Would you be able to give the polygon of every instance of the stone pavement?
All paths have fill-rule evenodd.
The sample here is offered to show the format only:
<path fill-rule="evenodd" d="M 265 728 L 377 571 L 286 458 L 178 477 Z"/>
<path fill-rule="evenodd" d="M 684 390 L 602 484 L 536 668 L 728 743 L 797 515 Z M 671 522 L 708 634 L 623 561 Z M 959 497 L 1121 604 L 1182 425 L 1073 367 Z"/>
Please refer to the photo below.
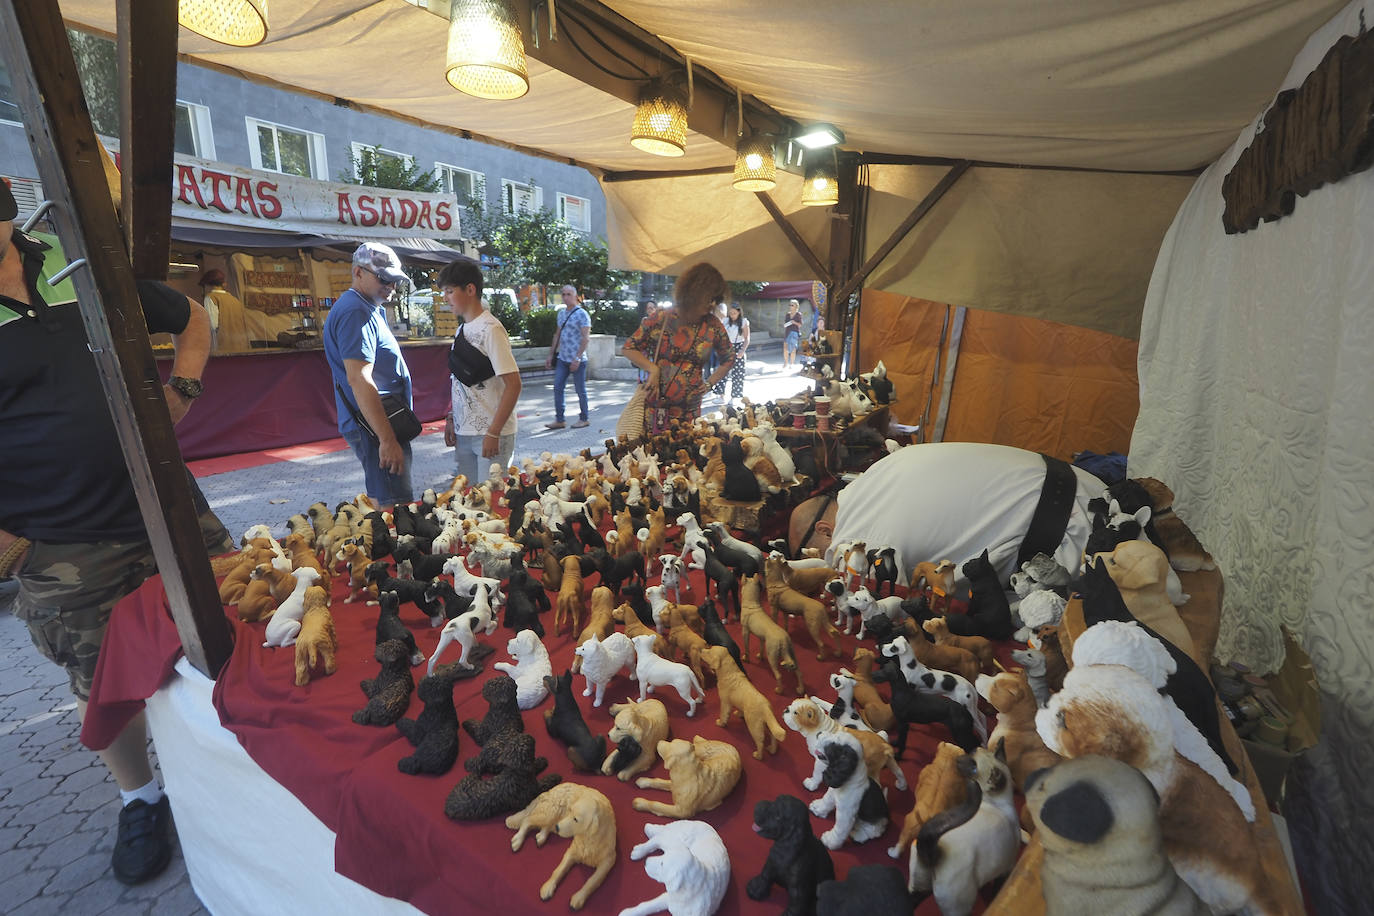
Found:
<path fill-rule="evenodd" d="M 165 874 L 132 889 L 117 882 L 108 869 L 119 808 L 117 788 L 95 755 L 79 743 L 79 724 L 65 673 L 36 653 L 23 623 L 12 614 L 13 582 L 0 582 L 0 912 L 11 914 L 156 914 L 160 916 L 206 913 L 193 892 L 179 849 Z M 276 462 L 201 478 L 200 483 L 211 505 L 235 537 L 256 523 L 270 524 L 277 535 L 285 535 L 285 520 L 319 499 L 331 505 L 356 495 L 362 488 L 362 472 L 351 452 L 345 449 L 298 460 Z M 517 461 L 549 452 L 601 451 L 634 387 L 630 382 L 588 381 L 590 427 L 549 431 L 543 426 L 554 418 L 550 376 L 527 378 L 518 407 Z M 807 382 L 781 370 L 781 343 L 772 340 L 751 350 L 745 393 L 756 402 L 790 396 Z M 447 487 L 452 475 L 452 456 L 439 433 L 416 439 L 413 481 L 416 487 Z M 568 384 L 569 416 L 576 418 L 576 395 Z M 719 402 L 708 398 L 707 411 Z"/>

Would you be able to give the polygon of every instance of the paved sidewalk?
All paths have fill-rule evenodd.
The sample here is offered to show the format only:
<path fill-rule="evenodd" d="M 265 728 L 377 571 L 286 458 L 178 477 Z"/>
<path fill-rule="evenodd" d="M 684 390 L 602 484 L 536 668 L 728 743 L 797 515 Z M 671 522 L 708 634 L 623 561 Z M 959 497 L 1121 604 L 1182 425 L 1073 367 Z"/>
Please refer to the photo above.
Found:
<path fill-rule="evenodd" d="M 118 883 L 108 869 L 119 808 L 117 788 L 95 755 L 79 743 L 79 724 L 64 672 L 38 655 L 23 624 L 12 614 L 13 583 L 0 582 L 0 888 L 0 912 L 11 914 L 145 914 L 163 916 L 205 913 L 192 889 L 179 848 L 167 872 L 147 884 L 131 888 Z M 320 499 L 332 506 L 362 490 L 362 471 L 348 449 L 302 459 L 272 463 L 202 478 L 200 483 L 211 505 L 235 537 L 256 523 L 270 524 L 276 534 L 285 535 L 285 520 Z M 590 427 L 549 431 L 543 426 L 554 419 L 551 380 L 537 377 L 527 380 L 518 408 L 517 461 L 549 452 L 601 451 L 634 387 L 630 382 L 588 381 Z M 781 343 L 771 340 L 751 352 L 745 394 L 758 402 L 789 396 L 808 384 L 794 373 L 781 371 Z M 452 477 L 452 455 L 439 434 L 426 434 L 415 441 L 413 480 L 417 488 L 447 486 Z M 576 396 L 571 384 L 567 386 L 571 417 L 576 418 Z M 707 411 L 719 402 L 708 397 Z"/>

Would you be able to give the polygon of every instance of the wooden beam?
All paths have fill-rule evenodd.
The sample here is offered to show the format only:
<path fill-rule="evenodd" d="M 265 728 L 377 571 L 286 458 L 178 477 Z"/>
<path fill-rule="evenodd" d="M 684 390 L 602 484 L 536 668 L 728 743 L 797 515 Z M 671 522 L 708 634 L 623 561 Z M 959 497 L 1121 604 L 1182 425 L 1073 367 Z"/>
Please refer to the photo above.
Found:
<path fill-rule="evenodd" d="M 776 204 L 766 192 L 755 192 L 757 197 L 773 219 L 819 280 L 828 286 L 830 282 L 830 275 L 802 237 L 786 218 Z"/>
<path fill-rule="evenodd" d="M 166 279 L 169 259 L 178 39 L 177 0 L 117 0 L 116 11 L 120 111 L 122 210 L 127 246 L 136 277 L 161 280 Z"/>
<path fill-rule="evenodd" d="M 859 157 L 852 154 L 841 154 L 838 158 L 837 178 L 839 193 L 837 204 L 831 209 L 830 240 L 828 259 L 830 281 L 827 285 L 826 326 L 830 329 L 842 329 L 847 303 L 838 300 L 837 293 L 857 268 L 859 255 L 856 239 L 857 229 L 861 223 L 858 212 L 858 183 Z"/>
<path fill-rule="evenodd" d="M 627 170 L 604 173 L 601 177 L 604 182 L 623 182 L 667 178 L 708 176 L 726 174 L 732 174 L 734 170 L 734 165 L 719 166 L 694 169 L 683 169 L 658 171 L 650 170 Z"/>
<path fill-rule="evenodd" d="M 835 298 L 845 299 L 862 285 L 867 278 L 881 263 L 911 230 L 944 195 L 971 165 L 970 161 L 964 160 L 952 166 L 949 170 L 883 244 L 843 286 Z"/>
<path fill-rule="evenodd" d="M 1121 170 L 1100 168 L 1014 163 L 995 161 L 973 160 L 970 166 L 981 169 L 1033 170 L 1121 175 L 1139 175 L 1173 177 L 1195 177 L 1201 174 L 1207 166 L 1199 166 L 1191 169 L 1162 171 L 1154 170 Z M 947 157 L 911 155 L 871 152 L 862 152 L 861 162 L 866 165 L 924 165 L 947 166 L 954 165 L 965 160 Z"/>
<path fill-rule="evenodd" d="M 51 212 L 67 259 L 88 261 L 71 275 L 83 321 L 145 525 L 187 658 L 201 671 L 213 678 L 231 654 L 232 639 L 209 565 L 192 502 L 189 477 L 178 450 L 129 261 L 68 39 L 57 4 L 0 1 L 0 56 L 6 61 L 46 195 L 55 203 Z"/>

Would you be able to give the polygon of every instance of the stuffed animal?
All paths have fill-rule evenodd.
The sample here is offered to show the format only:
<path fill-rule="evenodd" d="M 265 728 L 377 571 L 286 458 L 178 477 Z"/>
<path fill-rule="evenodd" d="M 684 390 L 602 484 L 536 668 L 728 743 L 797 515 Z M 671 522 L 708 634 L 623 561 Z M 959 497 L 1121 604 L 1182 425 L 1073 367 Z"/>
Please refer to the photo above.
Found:
<path fill-rule="evenodd" d="M 732 744 L 708 740 L 698 735 L 690 741 L 679 739 L 658 742 L 657 751 L 669 773 L 669 779 L 641 777 L 635 781 L 638 788 L 671 791 L 673 802 L 670 806 L 650 799 L 634 798 L 632 804 L 635 810 L 648 812 L 662 817 L 685 818 L 716 808 L 737 784 L 742 767 L 739 753 Z"/>
<path fill-rule="evenodd" d="M 603 774 L 609 775 L 614 773 L 620 781 L 627 781 L 639 773 L 652 767 L 656 759 L 658 743 L 669 737 L 669 726 L 666 708 L 656 698 L 639 702 L 630 701 L 610 706 L 610 712 L 615 720 L 608 736 L 611 742 L 617 745 L 618 753 L 607 757 L 602 768 Z M 638 755 L 628 760 L 621 759 L 620 751 L 626 750 L 624 744 L 628 739 L 640 748 Z"/>
<path fill-rule="evenodd" d="M 762 761 L 765 751 L 773 755 L 786 734 L 765 697 L 749 682 L 743 671 L 732 658 L 725 647 L 712 646 L 702 652 L 702 659 L 715 675 L 717 693 L 720 703 L 720 715 L 716 723 L 718 727 L 727 728 L 732 712 L 739 712 L 755 745 L 754 758 Z"/>
<path fill-rule="evenodd" d="M 322 667 L 324 676 L 332 675 L 337 669 L 336 655 L 338 644 L 332 616 L 329 609 L 329 596 L 327 591 L 319 586 L 311 586 L 306 592 L 304 598 L 305 609 L 295 646 L 295 685 L 301 687 L 309 683 L 313 671 Z"/>
<path fill-rule="evenodd" d="M 507 819 L 507 826 L 518 831 L 517 836 L 534 826 L 546 832 L 549 825 L 558 836 L 571 838 L 570 846 L 549 878 L 540 888 L 540 899 L 546 901 L 552 898 L 559 884 L 575 864 L 591 866 L 593 872 L 579 890 L 572 895 L 569 905 L 572 910 L 582 910 L 590 896 L 601 886 L 616 861 L 616 825 L 614 812 L 608 799 L 599 791 L 583 786 L 559 786 L 538 796 L 517 814 Z"/>
<path fill-rule="evenodd" d="M 729 882 L 730 862 L 727 849 L 714 829 L 703 821 L 681 820 L 661 825 L 645 824 L 644 829 L 648 840 L 633 847 L 629 857 L 636 862 L 655 852 L 663 855 L 645 859 L 645 870 L 649 877 L 665 885 L 664 894 L 620 911 L 619 916 L 644 916 L 665 910 L 672 916 L 712 916 L 720 906 Z"/>
<path fill-rule="evenodd" d="M 997 753 L 979 747 L 975 752 L 960 758 L 956 768 L 969 779 L 967 798 L 963 804 L 926 822 L 919 832 L 911 851 L 908 889 L 914 892 L 931 890 L 943 916 L 964 916 L 972 912 L 979 888 L 1011 871 L 1020 850 L 1020 829 L 1012 798 L 1012 780 L 1005 761 Z"/>
<path fill-rule="evenodd" d="M 636 678 L 640 685 L 640 703 L 644 702 L 652 688 L 659 686 L 672 686 L 689 706 L 687 716 L 693 716 L 697 703 L 705 700 L 705 693 L 698 678 L 687 665 L 671 661 L 656 654 L 653 649 L 655 636 L 641 635 L 632 639 L 636 653 Z"/>
<path fill-rule="evenodd" d="M 787 896 L 786 914 L 814 914 L 817 885 L 835 878 L 834 866 L 827 848 L 813 833 L 807 806 L 794 796 L 783 794 L 772 800 L 762 800 L 755 804 L 753 829 L 763 838 L 773 842 L 762 870 L 747 882 L 746 892 L 750 899 L 758 901 L 767 898 L 774 884 L 781 885 Z"/>
<path fill-rule="evenodd" d="M 368 701 L 364 709 L 353 713 L 352 718 L 356 724 L 386 726 L 393 724 L 403 716 L 408 706 L 414 683 L 410 670 L 409 650 L 400 640 L 388 640 L 376 645 L 374 654 L 381 667 L 377 678 L 361 681 L 360 686 Z"/>
<path fill-rule="evenodd" d="M 515 680 L 517 687 L 517 702 L 521 710 L 531 709 L 540 704 L 548 695 L 544 679 L 552 675 L 552 667 L 547 650 L 533 631 L 523 629 L 507 642 L 507 652 L 514 662 L 495 662 L 493 667 L 510 675 Z"/>
<path fill-rule="evenodd" d="M 955 764 L 965 753 L 963 749 L 947 742 L 940 742 L 933 760 L 921 768 L 916 780 L 914 805 L 904 820 L 898 842 L 887 850 L 890 857 L 898 859 L 907 854 L 921 827 L 939 813 L 956 807 L 964 802 L 967 794 L 967 783 Z"/>
<path fill-rule="evenodd" d="M 1148 780 L 1137 769 L 1112 758 L 1090 755 L 1067 761 L 1039 774 L 1026 791 L 1026 805 L 1034 820 L 1045 853 L 1039 877 L 1047 911 L 1068 916 L 1093 916 L 1100 913 L 1128 912 L 1158 916 L 1210 916 L 1212 911 L 1181 878 L 1165 854 L 1159 819 L 1159 800 Z"/>
<path fill-rule="evenodd" d="M 860 843 L 879 837 L 887 829 L 889 813 L 885 796 L 877 782 L 870 778 L 863 764 L 863 749 L 857 737 L 848 730 L 841 729 L 821 738 L 814 753 L 818 761 L 825 761 L 821 777 L 828 788 L 824 795 L 810 803 L 809 811 L 817 817 L 835 816 L 835 825 L 821 836 L 822 843 L 831 850 L 839 849 L 848 838 Z"/>
<path fill-rule="evenodd" d="M 742 655 L 749 656 L 750 636 L 756 637 L 760 650 L 754 658 L 761 663 L 766 658 L 776 682 L 775 692 L 781 694 L 783 690 L 780 668 L 791 670 L 796 676 L 796 695 L 801 696 L 806 692 L 802 672 L 796 661 L 790 637 L 786 630 L 770 619 L 764 610 L 760 600 L 761 587 L 758 576 L 745 580 L 740 590 L 741 603 Z"/>
<path fill-rule="evenodd" d="M 401 773 L 440 775 L 447 773 L 455 762 L 459 751 L 458 722 L 452 693 L 457 679 L 457 668 L 447 666 L 438 672 L 422 679 L 417 687 L 417 696 L 425 704 L 417 719 L 402 718 L 396 722 L 397 730 L 416 748 L 413 754 L 398 761 L 397 766 Z"/>
<path fill-rule="evenodd" d="M 588 728 L 576 703 L 572 688 L 572 672 L 568 671 L 562 676 L 545 678 L 546 689 L 554 698 L 554 708 L 543 713 L 548 734 L 568 746 L 568 755 L 575 768 L 586 771 L 598 772 L 605 758 L 606 738 L 595 736 Z"/>

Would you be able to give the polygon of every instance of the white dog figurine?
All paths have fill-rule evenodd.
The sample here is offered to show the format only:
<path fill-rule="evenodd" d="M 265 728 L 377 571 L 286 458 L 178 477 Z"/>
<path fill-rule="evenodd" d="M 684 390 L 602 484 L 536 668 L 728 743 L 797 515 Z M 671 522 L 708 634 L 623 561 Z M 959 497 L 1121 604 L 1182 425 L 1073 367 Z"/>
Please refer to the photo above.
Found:
<path fill-rule="evenodd" d="M 680 591 L 681 578 L 683 573 L 683 561 L 677 554 L 663 554 L 657 557 L 662 567 L 660 586 L 665 593 L 671 589 L 674 603 L 681 604 Z"/>
<path fill-rule="evenodd" d="M 687 716 L 693 716 L 697 702 L 705 699 L 704 690 L 691 669 L 687 665 L 664 659 L 653 651 L 654 641 L 659 637 L 653 634 L 644 634 L 632 638 L 637 657 L 636 676 L 640 684 L 639 702 L 643 702 L 656 686 L 672 686 L 689 706 Z"/>
<path fill-rule="evenodd" d="M 266 625 L 264 647 L 288 647 L 294 645 L 301 626 L 301 621 L 305 613 L 304 602 L 305 593 L 320 577 L 319 572 L 311 567 L 303 567 L 292 572 L 296 582 L 292 592 L 278 607 Z"/>
<path fill-rule="evenodd" d="M 517 704 L 522 711 L 536 707 L 547 697 L 548 691 L 544 681 L 545 677 L 552 677 L 552 668 L 548 653 L 534 631 L 526 629 L 519 632 L 507 643 L 507 651 L 514 663 L 498 662 L 493 665 L 494 669 L 508 673 L 517 683 Z"/>
<path fill-rule="evenodd" d="M 580 673 L 585 677 L 586 685 L 582 695 L 590 697 L 595 689 L 594 707 L 601 707 L 606 686 L 616 674 L 626 670 L 631 679 L 636 678 L 636 650 L 629 637 L 621 632 L 614 632 L 601 641 L 595 632 L 574 650 L 574 654 L 582 659 Z"/>
<path fill-rule="evenodd" d="M 633 847 L 630 854 L 631 860 L 640 860 L 657 851 L 664 855 L 645 860 L 645 872 L 653 879 L 665 885 L 665 892 L 656 897 L 620 911 L 619 916 L 643 916 L 665 910 L 673 916 L 710 916 L 719 908 L 729 882 L 730 862 L 726 847 L 714 829 L 703 821 L 681 820 L 661 825 L 646 824 L 644 829 L 648 840 Z"/>
<path fill-rule="evenodd" d="M 471 669 L 468 658 L 479 631 L 489 636 L 496 630 L 497 622 L 489 601 L 485 585 L 477 585 L 470 609 L 446 623 L 441 631 L 438 645 L 429 660 L 427 674 L 432 675 L 439 658 L 449 645 L 456 641 L 461 645 L 461 652 L 458 664 L 461 668 Z"/>

